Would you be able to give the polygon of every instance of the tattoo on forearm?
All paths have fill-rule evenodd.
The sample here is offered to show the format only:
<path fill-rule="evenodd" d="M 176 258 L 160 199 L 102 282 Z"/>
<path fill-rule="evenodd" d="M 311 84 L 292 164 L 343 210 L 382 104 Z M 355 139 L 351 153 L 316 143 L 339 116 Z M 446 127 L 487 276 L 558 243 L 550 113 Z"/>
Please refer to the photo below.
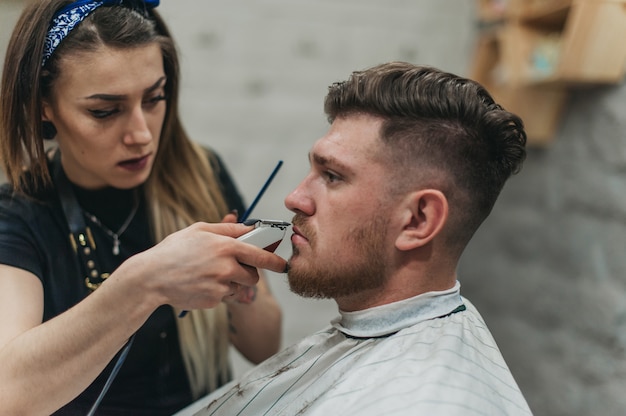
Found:
<path fill-rule="evenodd" d="M 249 304 L 255 301 L 257 296 L 258 290 L 256 286 L 246 288 L 245 296 L 239 300 L 239 303 Z M 233 334 L 237 334 L 237 328 L 233 325 L 232 320 L 232 313 L 229 309 L 227 313 L 228 321 L 228 325 L 229 331 Z"/>

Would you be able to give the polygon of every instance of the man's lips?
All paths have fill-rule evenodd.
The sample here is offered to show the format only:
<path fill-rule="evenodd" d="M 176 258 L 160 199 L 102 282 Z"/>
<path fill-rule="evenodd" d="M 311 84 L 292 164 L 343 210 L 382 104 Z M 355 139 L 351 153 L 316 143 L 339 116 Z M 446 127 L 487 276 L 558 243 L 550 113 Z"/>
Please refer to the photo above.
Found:
<path fill-rule="evenodd" d="M 302 233 L 298 227 L 293 225 L 292 229 L 293 233 L 291 239 L 292 242 L 295 243 L 299 241 L 300 242 L 307 242 L 308 240 Z"/>

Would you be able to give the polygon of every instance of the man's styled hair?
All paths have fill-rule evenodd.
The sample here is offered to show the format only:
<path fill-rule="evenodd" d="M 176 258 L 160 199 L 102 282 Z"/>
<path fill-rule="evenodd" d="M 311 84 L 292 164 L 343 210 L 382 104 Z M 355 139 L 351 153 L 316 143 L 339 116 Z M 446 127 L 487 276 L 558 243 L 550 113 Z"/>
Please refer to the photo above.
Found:
<path fill-rule="evenodd" d="M 348 80 L 331 85 L 325 100 L 324 108 L 330 122 L 354 114 L 366 114 L 380 117 L 383 121 L 380 133 L 383 152 L 378 158 L 392 169 L 390 189 L 400 191 L 431 187 L 441 190 L 449 201 L 450 213 L 446 235 L 450 243 L 462 249 L 490 212 L 506 180 L 520 170 L 525 156 L 526 135 L 521 119 L 498 105 L 484 87 L 474 81 L 427 66 L 419 66 L 402 62 L 391 62 L 353 73 Z"/>

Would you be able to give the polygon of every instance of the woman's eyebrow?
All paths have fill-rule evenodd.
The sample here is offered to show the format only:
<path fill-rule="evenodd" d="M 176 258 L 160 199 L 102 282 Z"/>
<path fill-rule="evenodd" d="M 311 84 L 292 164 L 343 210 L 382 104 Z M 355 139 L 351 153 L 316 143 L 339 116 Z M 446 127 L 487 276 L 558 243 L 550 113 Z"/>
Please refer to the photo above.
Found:
<path fill-rule="evenodd" d="M 94 94 L 85 98 L 89 100 L 117 101 L 125 100 L 126 95 L 107 94 Z M 163 76 L 156 81 L 153 85 L 145 89 L 143 93 L 149 93 L 161 88 L 167 77 Z"/>

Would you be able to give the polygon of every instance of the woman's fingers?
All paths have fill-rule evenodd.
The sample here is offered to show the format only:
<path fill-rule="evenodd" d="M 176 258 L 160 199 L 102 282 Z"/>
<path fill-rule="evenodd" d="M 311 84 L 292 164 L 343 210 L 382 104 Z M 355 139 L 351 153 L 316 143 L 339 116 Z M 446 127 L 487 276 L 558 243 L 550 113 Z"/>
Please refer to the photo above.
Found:
<path fill-rule="evenodd" d="M 182 309 L 190 309 L 212 307 L 223 301 L 235 301 L 249 304 L 254 298 L 254 293 L 249 288 L 254 287 L 259 279 L 258 269 L 265 269 L 277 272 L 283 272 L 288 262 L 275 254 L 235 239 L 254 228 L 236 223 L 197 223 L 168 237 L 137 259 L 152 264 L 151 281 L 154 287 L 165 298 L 166 302 Z"/>
<path fill-rule="evenodd" d="M 272 253 L 248 244 L 237 242 L 236 253 L 236 258 L 240 263 L 257 268 L 265 269 L 279 273 L 283 273 L 286 267 L 286 260 Z M 249 226 L 239 223 L 225 223 L 217 223 L 217 224 L 202 223 L 198 226 L 202 229 L 215 234 L 236 238 L 254 229 L 253 226 Z"/>

